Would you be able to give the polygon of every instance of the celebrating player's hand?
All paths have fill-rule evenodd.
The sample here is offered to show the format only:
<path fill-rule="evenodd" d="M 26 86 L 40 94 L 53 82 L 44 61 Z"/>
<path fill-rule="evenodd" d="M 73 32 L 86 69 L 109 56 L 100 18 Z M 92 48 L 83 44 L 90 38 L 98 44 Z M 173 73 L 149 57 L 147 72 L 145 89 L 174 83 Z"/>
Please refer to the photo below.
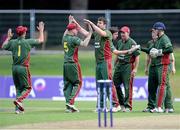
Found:
<path fill-rule="evenodd" d="M 39 22 L 39 26 L 37 26 L 37 28 L 38 30 L 43 32 L 44 30 L 44 22 L 40 21 L 42 22 Z"/>
<path fill-rule="evenodd" d="M 71 15 L 69 15 L 69 23 L 72 23 L 74 19 L 75 18 Z"/>
<path fill-rule="evenodd" d="M 93 33 L 93 30 L 90 24 L 88 24 L 88 28 L 90 33 Z"/>
<path fill-rule="evenodd" d="M 92 22 L 90 20 L 86 19 L 84 19 L 84 22 L 87 23 L 92 24 Z"/>
<path fill-rule="evenodd" d="M 10 28 L 8 29 L 7 38 L 10 39 L 13 37 L 12 29 Z"/>
<path fill-rule="evenodd" d="M 72 16 L 71 18 L 72 22 L 78 25 L 79 25 L 75 18 Z"/>

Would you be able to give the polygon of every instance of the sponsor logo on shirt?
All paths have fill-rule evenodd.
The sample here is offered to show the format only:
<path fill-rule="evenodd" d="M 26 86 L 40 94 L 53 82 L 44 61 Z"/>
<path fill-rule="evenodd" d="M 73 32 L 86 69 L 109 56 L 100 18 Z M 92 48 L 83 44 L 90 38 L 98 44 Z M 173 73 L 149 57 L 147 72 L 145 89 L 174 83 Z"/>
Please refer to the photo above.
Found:
<path fill-rule="evenodd" d="M 96 47 L 94 48 L 100 48 L 100 43 L 99 42 L 95 42 L 94 46 Z"/>

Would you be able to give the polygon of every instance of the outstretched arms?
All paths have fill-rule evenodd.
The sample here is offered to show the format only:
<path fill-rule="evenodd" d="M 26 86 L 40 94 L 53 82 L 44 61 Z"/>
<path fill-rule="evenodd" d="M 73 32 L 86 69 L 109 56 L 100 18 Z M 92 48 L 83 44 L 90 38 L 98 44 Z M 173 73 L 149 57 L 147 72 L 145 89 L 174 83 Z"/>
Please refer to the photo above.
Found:
<path fill-rule="evenodd" d="M 132 49 L 126 50 L 120 50 L 122 51 L 114 49 L 113 52 L 115 55 L 124 54 L 131 54 L 135 51 L 139 49 L 140 49 L 140 45 L 136 45 L 131 48 Z"/>

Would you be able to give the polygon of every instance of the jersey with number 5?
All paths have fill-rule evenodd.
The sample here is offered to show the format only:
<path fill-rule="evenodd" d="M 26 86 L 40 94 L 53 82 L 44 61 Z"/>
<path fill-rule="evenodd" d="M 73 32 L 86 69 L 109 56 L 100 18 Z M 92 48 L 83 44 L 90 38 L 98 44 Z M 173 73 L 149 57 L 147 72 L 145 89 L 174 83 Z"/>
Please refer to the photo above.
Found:
<path fill-rule="evenodd" d="M 27 66 L 28 68 L 29 64 L 30 56 L 30 51 L 32 47 L 39 44 L 38 40 L 34 39 L 25 39 L 21 37 L 17 37 L 19 38 L 11 40 L 2 48 L 4 49 L 12 52 L 13 61 L 13 65 L 20 65 Z"/>
<path fill-rule="evenodd" d="M 81 42 L 81 39 L 76 36 L 71 36 L 73 35 L 65 34 L 67 35 L 63 36 L 62 42 L 64 49 L 64 60 L 65 64 L 67 62 L 78 62 L 78 48 Z"/>

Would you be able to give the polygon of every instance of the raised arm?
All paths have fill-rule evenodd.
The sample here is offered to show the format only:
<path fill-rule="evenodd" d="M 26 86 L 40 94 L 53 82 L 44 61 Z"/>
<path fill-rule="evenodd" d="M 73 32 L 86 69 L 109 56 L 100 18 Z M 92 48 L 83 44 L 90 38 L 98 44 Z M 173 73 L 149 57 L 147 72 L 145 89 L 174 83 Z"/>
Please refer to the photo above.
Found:
<path fill-rule="evenodd" d="M 13 37 L 12 29 L 10 28 L 9 27 L 7 34 L 7 38 L 6 39 L 2 44 L 2 49 L 7 43 L 8 45 L 9 40 Z"/>
<path fill-rule="evenodd" d="M 100 36 L 105 37 L 107 36 L 107 33 L 101 29 L 92 22 L 90 20 L 84 19 L 85 22 L 89 23 L 92 27 Z"/>
<path fill-rule="evenodd" d="M 82 34 L 87 37 L 89 34 L 89 32 L 84 29 L 76 20 L 72 15 L 71 19 L 72 17 L 72 22 L 73 22 L 77 25 L 78 31 Z"/>
<path fill-rule="evenodd" d="M 39 31 L 39 38 L 37 39 L 39 43 L 43 43 L 44 41 L 44 23 L 43 22 L 39 22 L 39 26 L 37 26 L 37 28 Z"/>
<path fill-rule="evenodd" d="M 93 32 L 92 28 L 90 24 L 88 24 L 89 31 L 87 37 L 83 40 L 85 41 L 81 41 L 80 45 L 83 46 L 85 46 L 85 48 L 88 44 L 91 38 L 91 36 Z"/>
<path fill-rule="evenodd" d="M 70 14 L 68 18 L 69 22 L 68 24 L 72 23 L 73 21 L 73 16 L 71 15 Z M 66 29 L 63 35 L 64 36 L 67 34 L 68 30 Z"/>

